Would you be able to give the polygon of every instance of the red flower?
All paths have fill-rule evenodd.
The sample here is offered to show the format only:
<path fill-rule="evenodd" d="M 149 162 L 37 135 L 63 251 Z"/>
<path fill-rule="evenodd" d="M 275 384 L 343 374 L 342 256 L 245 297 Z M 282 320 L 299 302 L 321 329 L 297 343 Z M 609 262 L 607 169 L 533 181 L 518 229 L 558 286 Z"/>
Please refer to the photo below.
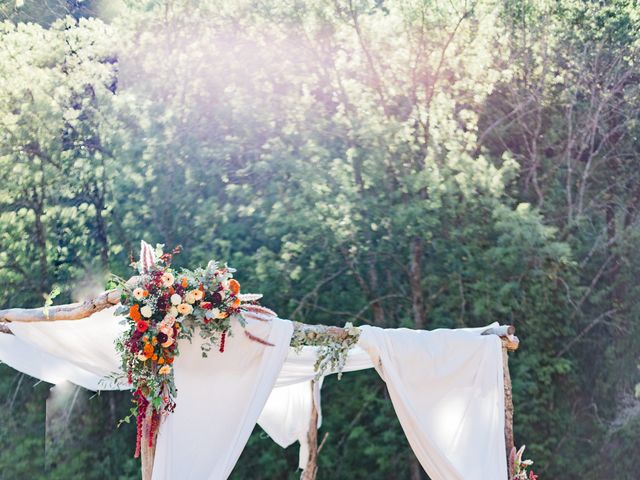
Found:
<path fill-rule="evenodd" d="M 201 305 L 201 308 L 209 310 L 213 308 L 213 306 L 211 302 L 201 302 L 200 307 Z"/>
<path fill-rule="evenodd" d="M 137 327 L 136 327 L 139 332 L 144 332 L 149 328 L 149 324 L 147 322 L 143 321 L 139 321 L 137 324 Z"/>

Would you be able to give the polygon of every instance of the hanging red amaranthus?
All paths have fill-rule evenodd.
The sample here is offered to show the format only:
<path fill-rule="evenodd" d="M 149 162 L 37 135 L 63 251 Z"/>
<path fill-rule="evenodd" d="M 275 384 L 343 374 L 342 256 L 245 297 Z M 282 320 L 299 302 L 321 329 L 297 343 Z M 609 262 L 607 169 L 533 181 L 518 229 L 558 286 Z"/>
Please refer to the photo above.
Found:
<path fill-rule="evenodd" d="M 137 458 L 140 456 L 143 431 L 144 419 L 146 415 L 147 409 L 150 403 L 142 392 L 140 388 L 139 388 L 134 391 L 134 399 L 137 404 L 137 416 L 136 414 L 137 427 L 136 448 L 134 457 Z"/>

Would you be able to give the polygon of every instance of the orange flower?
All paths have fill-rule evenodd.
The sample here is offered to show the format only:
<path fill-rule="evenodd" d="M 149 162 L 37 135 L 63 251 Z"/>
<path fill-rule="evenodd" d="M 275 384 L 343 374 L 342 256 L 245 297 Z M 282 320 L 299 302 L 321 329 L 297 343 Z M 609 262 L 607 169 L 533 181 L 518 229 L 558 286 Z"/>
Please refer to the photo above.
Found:
<path fill-rule="evenodd" d="M 158 364 L 164 364 L 165 360 L 164 358 L 160 357 L 158 360 Z"/>
<path fill-rule="evenodd" d="M 130 318 L 132 318 L 135 322 L 139 322 L 142 318 L 140 312 L 140 308 L 139 304 L 135 304 L 130 307 L 129 314 Z"/>
<path fill-rule="evenodd" d="M 143 296 L 146 297 L 150 296 L 149 295 L 149 292 L 146 290 L 143 291 Z"/>
<path fill-rule="evenodd" d="M 233 308 L 235 308 L 239 307 L 241 303 L 240 299 L 236 297 L 233 302 L 232 305 Z"/>
<path fill-rule="evenodd" d="M 152 345 L 150 344 L 146 344 L 143 349 L 144 354 L 149 357 L 153 355 L 154 349 Z"/>
<path fill-rule="evenodd" d="M 232 278 L 229 282 L 229 287 L 233 294 L 237 295 L 240 291 L 240 284 L 237 280 L 233 279 Z"/>
<path fill-rule="evenodd" d="M 174 360 L 174 357 L 168 357 L 166 360 L 167 364 L 172 364 Z"/>
<path fill-rule="evenodd" d="M 181 281 L 181 285 L 184 289 L 185 288 L 188 286 L 188 281 L 186 277 L 182 277 Z"/>
<path fill-rule="evenodd" d="M 158 359 L 158 355 L 156 354 L 155 354 L 152 356 L 152 360 L 155 361 L 159 360 Z"/>
<path fill-rule="evenodd" d="M 172 295 L 175 293 L 175 290 L 173 286 L 170 286 L 169 289 L 169 294 Z"/>

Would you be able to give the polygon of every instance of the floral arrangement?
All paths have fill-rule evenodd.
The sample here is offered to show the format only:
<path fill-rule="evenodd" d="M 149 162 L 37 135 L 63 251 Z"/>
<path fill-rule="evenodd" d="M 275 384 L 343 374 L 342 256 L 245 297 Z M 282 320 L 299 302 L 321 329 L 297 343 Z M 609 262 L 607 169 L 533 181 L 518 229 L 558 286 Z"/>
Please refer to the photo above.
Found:
<path fill-rule="evenodd" d="M 533 460 L 523 460 L 522 458 L 525 448 L 524 444 L 517 452 L 515 447 L 510 451 L 509 462 L 510 480 L 537 480 L 538 476 L 533 471 L 527 469 L 533 464 Z"/>
<path fill-rule="evenodd" d="M 186 339 L 191 340 L 196 332 L 202 340 L 201 346 L 203 358 L 215 347 L 220 353 L 224 353 L 226 337 L 231 334 L 231 320 L 236 319 L 243 328 L 246 324 L 246 317 L 267 321 L 275 316 L 274 312 L 255 303 L 262 296 L 250 294 L 240 295 L 240 283 L 233 277 L 234 269 L 211 262 L 204 268 L 177 271 L 170 266 L 173 255 L 179 252 L 179 248 L 170 253 L 163 253 L 161 244 L 154 248 L 142 241 L 140 260 L 131 264 L 139 270 L 139 275 L 121 284 L 121 305 L 116 311 L 116 315 L 123 315 L 127 328 L 116 344 L 122 361 L 122 371 L 126 373 L 128 383 L 132 385 L 134 406 L 131 412 L 137 419 L 137 441 L 135 457 L 139 456 L 141 447 L 143 423 L 146 416 L 150 417 L 149 446 L 151 446 L 162 416 L 172 412 L 175 408 L 176 390 L 173 373 L 173 362 L 179 354 L 179 340 Z M 269 345 L 266 341 L 255 337 L 245 330 L 245 334 L 251 339 Z"/>

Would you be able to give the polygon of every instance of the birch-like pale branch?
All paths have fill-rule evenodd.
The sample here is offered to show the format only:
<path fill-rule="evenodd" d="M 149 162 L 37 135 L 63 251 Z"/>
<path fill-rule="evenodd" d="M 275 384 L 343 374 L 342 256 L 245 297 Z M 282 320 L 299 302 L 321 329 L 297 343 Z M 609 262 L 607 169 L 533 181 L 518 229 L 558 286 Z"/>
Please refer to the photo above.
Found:
<path fill-rule="evenodd" d="M 121 296 L 120 290 L 116 289 L 104 292 L 93 298 L 80 303 L 38 308 L 29 309 L 19 308 L 0 310 L 0 333 L 11 333 L 9 328 L 1 323 L 54 321 L 69 320 L 78 320 L 86 318 L 97 312 L 118 304 Z M 295 329 L 307 333 L 311 332 L 328 337 L 333 337 L 340 342 L 349 336 L 347 332 L 343 327 L 320 325 L 312 325 L 299 322 L 293 322 Z M 510 326 L 491 327 L 481 334 L 486 335 L 496 335 L 502 337 L 503 345 L 510 351 L 516 350 L 519 345 L 518 339 L 514 335 L 516 327 Z M 266 307 L 254 306 L 247 306 L 248 311 L 242 312 L 245 317 L 253 317 L 264 322 L 271 315 L 276 315 Z"/>
<path fill-rule="evenodd" d="M 31 309 L 17 308 L 0 310 L 0 322 L 38 322 L 47 321 L 78 320 L 86 318 L 97 312 L 118 304 L 120 300 L 121 291 L 117 290 L 111 290 L 102 293 L 94 298 L 86 300 L 81 303 L 70 304 L 57 306 L 35 308 Z"/>

